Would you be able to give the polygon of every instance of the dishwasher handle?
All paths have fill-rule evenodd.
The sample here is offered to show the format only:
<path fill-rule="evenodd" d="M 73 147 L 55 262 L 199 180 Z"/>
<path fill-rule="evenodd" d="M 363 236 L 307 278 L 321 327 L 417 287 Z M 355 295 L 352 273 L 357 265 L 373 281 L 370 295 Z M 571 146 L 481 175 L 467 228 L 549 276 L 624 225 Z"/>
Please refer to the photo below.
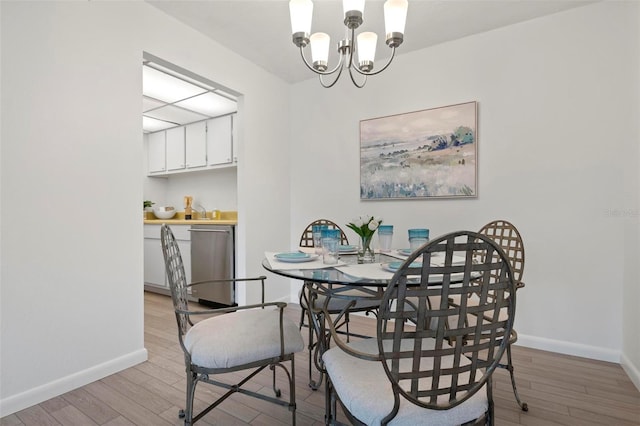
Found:
<path fill-rule="evenodd" d="M 195 229 L 190 229 L 187 231 L 192 232 L 206 232 L 223 233 L 227 233 L 231 232 L 229 230 L 219 229 L 203 229 L 197 228 Z"/>

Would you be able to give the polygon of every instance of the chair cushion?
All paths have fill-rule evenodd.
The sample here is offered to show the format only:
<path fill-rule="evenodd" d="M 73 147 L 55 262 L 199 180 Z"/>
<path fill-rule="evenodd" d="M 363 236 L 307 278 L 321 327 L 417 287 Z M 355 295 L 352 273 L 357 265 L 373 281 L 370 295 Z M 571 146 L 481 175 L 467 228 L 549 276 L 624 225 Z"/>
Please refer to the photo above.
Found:
<path fill-rule="evenodd" d="M 185 346 L 191 355 L 192 363 L 205 368 L 230 368 L 279 356 L 280 352 L 279 309 L 263 309 L 243 310 L 206 319 L 195 324 L 186 334 L 184 340 Z M 285 355 L 301 351 L 304 347 L 303 339 L 297 326 L 291 321 L 285 317 L 283 321 L 283 329 L 285 345 Z"/>
<path fill-rule="evenodd" d="M 379 425 L 382 419 L 392 411 L 394 399 L 391 383 L 384 370 L 381 362 L 364 360 L 355 357 L 347 353 L 338 347 L 334 347 L 326 352 L 323 357 L 327 371 L 335 390 L 346 409 L 361 422 L 368 425 Z M 400 407 L 398 413 L 388 425 L 404 426 L 425 425 L 441 426 L 446 425 L 458 425 L 481 417 L 488 410 L 488 400 L 485 386 L 461 405 L 446 410 L 433 410 L 420 407 L 400 396 Z M 366 339 L 349 343 L 352 348 L 365 353 L 378 353 L 377 339 Z M 401 362 L 411 362 L 411 360 L 404 360 Z M 406 344 L 412 344 L 410 340 Z M 443 365 L 447 361 L 443 359 Z"/>

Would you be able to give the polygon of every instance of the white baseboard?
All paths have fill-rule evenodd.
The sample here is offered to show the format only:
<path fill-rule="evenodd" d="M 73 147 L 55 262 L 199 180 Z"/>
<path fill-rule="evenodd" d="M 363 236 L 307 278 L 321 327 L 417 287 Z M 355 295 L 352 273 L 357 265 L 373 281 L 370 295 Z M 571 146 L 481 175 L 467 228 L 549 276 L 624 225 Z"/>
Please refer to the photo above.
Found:
<path fill-rule="evenodd" d="M 617 350 L 608 349 L 600 347 L 581 344 L 539 337 L 525 335 L 518 333 L 518 340 L 516 345 L 558 353 L 575 356 L 617 363 L 621 362 L 621 352 Z"/>
<path fill-rule="evenodd" d="M 640 390 L 640 366 L 635 366 L 621 351 L 594 346 L 575 343 L 552 339 L 525 335 L 518 333 L 518 340 L 516 345 L 568 355 L 576 356 L 610 362 L 620 364 L 636 387 Z M 289 303 L 298 304 L 298 297 L 297 293 L 299 285 L 291 292 Z M 353 313 L 356 315 L 365 315 L 362 313 Z"/>
<path fill-rule="evenodd" d="M 90 383 L 138 364 L 147 360 L 148 356 L 147 350 L 143 348 L 139 350 L 87 369 L 53 381 L 21 393 L 0 400 L 0 418 L 37 404 Z"/>
<path fill-rule="evenodd" d="M 632 364 L 628 357 L 623 353 L 621 357 L 621 363 L 622 367 L 630 378 L 638 390 L 640 391 L 640 371 L 638 367 Z"/>

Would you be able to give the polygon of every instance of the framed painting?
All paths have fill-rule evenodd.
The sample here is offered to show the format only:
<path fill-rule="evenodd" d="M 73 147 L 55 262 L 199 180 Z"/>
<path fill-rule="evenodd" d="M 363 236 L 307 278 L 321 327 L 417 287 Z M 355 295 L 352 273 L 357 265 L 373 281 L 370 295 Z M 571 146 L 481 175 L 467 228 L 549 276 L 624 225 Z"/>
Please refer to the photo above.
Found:
<path fill-rule="evenodd" d="M 360 196 L 362 200 L 392 199 L 441 198 L 470 198 L 477 197 L 477 102 L 470 102 L 378 118 L 362 120 L 360 124 Z"/>

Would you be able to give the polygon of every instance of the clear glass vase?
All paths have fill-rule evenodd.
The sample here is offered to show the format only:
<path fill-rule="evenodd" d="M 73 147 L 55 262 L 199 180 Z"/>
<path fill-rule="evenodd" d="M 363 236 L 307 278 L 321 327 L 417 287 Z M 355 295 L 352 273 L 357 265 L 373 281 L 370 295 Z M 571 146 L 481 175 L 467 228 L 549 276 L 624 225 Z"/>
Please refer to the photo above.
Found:
<path fill-rule="evenodd" d="M 371 246 L 373 234 L 368 236 L 361 236 L 358 248 L 357 255 L 357 259 L 359 264 L 368 263 L 375 263 L 375 257 L 373 247 Z"/>

